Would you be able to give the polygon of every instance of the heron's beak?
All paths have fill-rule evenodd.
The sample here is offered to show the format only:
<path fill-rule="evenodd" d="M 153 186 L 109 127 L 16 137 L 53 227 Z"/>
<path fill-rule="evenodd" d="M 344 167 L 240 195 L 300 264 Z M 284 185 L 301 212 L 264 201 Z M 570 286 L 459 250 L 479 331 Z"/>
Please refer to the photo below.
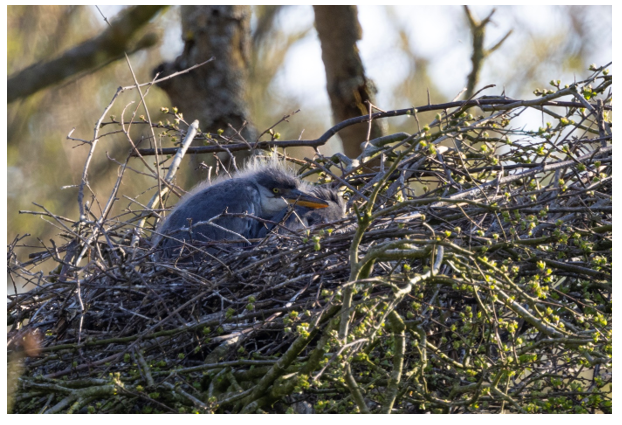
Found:
<path fill-rule="evenodd" d="M 298 190 L 294 189 L 282 197 L 288 202 L 300 206 L 317 209 L 318 208 L 324 208 L 328 207 L 328 203 L 318 198 L 309 195 L 302 192 Z"/>

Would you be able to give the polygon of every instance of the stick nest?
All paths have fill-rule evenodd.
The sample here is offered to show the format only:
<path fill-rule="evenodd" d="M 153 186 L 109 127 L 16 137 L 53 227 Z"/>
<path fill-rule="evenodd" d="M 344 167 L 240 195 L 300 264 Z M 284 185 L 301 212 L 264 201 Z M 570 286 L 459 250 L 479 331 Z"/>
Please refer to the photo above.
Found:
<path fill-rule="evenodd" d="M 21 412 L 455 412 L 568 412 L 611 411 L 611 327 L 612 159 L 609 97 L 594 101 L 612 82 L 599 69 L 587 80 L 529 101 L 483 98 L 452 105 L 429 105 L 422 108 L 374 114 L 374 119 L 410 114 L 414 130 L 369 141 L 359 159 L 318 156 L 304 164 L 301 175 L 318 174 L 322 181 L 342 189 L 348 201 L 348 216 L 340 221 L 298 233 L 274 234 L 250 246 L 215 255 L 193 256 L 193 262 L 155 260 L 148 233 L 138 233 L 140 221 L 156 209 L 135 210 L 128 221 L 105 218 L 73 222 L 46 211 L 41 214 L 62 223 L 67 244 L 50 247 L 26 261 L 18 261 L 19 237 L 9 246 L 8 269 L 12 281 L 33 283 L 31 291 L 8 296 L 10 383 L 14 389 L 14 411 Z M 512 122 L 530 107 L 547 114 L 552 124 L 529 130 Z M 437 109 L 437 118 L 423 127 L 417 113 Z M 51 273 L 36 271 L 40 263 L 56 263 Z M 484 111 L 472 107 L 479 101 Z"/>

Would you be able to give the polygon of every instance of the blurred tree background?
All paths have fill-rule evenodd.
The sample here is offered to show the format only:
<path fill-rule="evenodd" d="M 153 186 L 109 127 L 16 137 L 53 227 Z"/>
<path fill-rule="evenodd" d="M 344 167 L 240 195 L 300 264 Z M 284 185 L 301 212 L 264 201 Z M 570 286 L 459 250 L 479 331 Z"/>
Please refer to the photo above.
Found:
<path fill-rule="evenodd" d="M 499 7 L 488 23 L 491 7 L 472 7 L 470 20 L 462 7 L 359 7 L 357 12 L 363 38 L 356 45 L 365 73 L 377 91 L 374 105 L 386 110 L 450 101 L 463 91 L 473 70 L 474 27 L 481 23 L 484 54 L 476 74 L 475 90 L 492 83 L 498 85 L 489 95 L 502 93 L 515 98 L 530 97 L 533 88 L 546 86 L 551 79 L 572 80 L 574 74 L 580 75 L 592 62 L 603 65 L 612 58 L 612 6 Z M 132 25 L 122 50 L 97 56 L 83 68 L 64 66 L 68 76 L 60 82 L 26 95 L 18 95 L 7 105 L 8 205 L 7 240 L 29 232 L 32 247 L 55 236 L 59 231 L 40 218 L 17 211 L 35 209 L 33 201 L 58 215 L 75 218 L 79 212 L 76 196 L 88 147 L 66 137 L 74 127 L 72 137 L 91 140 L 95 123 L 119 86 L 132 86 L 135 80 L 121 51 L 126 51 L 139 83 L 152 81 L 155 68 L 185 55 L 189 38 L 182 31 L 182 7 L 149 10 L 140 25 Z M 331 110 L 320 41 L 314 25 L 315 12 L 311 6 L 254 6 L 247 9 L 250 32 L 244 64 L 247 80 L 244 90 L 248 126 L 260 133 L 291 112 L 302 110 L 276 128 L 282 139 L 317 138 L 333 124 Z M 29 67 L 49 61 L 108 30 L 103 14 L 111 23 L 130 9 L 121 7 L 103 7 L 100 12 L 91 6 L 8 6 L 7 70 L 10 96 L 19 89 L 12 78 Z M 129 149 L 124 135 L 106 136 L 89 170 L 92 192 L 108 194 L 117 177 L 118 164 L 108 158 L 124 161 Z M 146 99 L 152 122 L 168 119 L 160 108 L 177 106 L 160 87 L 151 88 Z M 151 178 L 133 174 L 133 187 L 122 186 L 118 197 L 130 196 L 142 202 L 150 199 Z M 176 183 L 185 190 L 208 173 L 196 160 L 185 160 Z M 126 111 L 126 119 L 140 99 L 132 90 L 108 114 L 120 118 L 128 102 L 137 102 Z M 411 131 L 408 118 L 385 119 L 386 132 Z M 324 155 L 343 150 L 337 137 L 320 149 Z M 145 126 L 132 126 L 133 140 L 149 135 Z M 291 156 L 313 156 L 312 149 L 289 149 Z M 138 161 L 129 164 L 143 171 Z M 180 110 L 189 118 L 194 111 Z M 196 62 L 182 64 L 190 68 Z"/>

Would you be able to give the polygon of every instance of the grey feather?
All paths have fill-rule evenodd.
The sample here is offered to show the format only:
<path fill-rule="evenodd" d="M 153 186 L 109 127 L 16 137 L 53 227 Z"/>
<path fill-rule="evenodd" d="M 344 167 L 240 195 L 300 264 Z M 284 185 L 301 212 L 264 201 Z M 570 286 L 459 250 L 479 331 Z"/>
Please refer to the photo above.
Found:
<path fill-rule="evenodd" d="M 258 226 L 257 221 L 251 218 L 237 217 L 222 217 L 215 219 L 213 223 L 230 231 L 225 231 L 218 227 L 208 224 L 209 220 L 223 213 L 247 213 L 253 215 L 261 215 L 261 211 L 257 211 L 255 207 L 258 203 L 259 191 L 254 184 L 243 179 L 230 179 L 213 186 L 209 186 L 194 194 L 188 202 L 184 202 L 173 210 L 159 229 L 159 233 L 188 242 L 203 242 L 240 239 L 253 232 L 253 228 Z M 165 237 L 160 245 L 167 251 L 181 245 L 177 240 Z M 238 194 L 235 198 L 231 197 L 231 193 Z"/>
<path fill-rule="evenodd" d="M 280 223 L 288 229 L 293 231 L 318 225 L 330 223 L 338 220 L 344 217 L 345 211 L 345 203 L 337 191 L 323 187 L 309 187 L 307 191 L 318 198 L 328 202 L 328 208 L 316 209 L 298 206 L 294 206 L 294 211 L 290 213 L 290 207 L 284 209 L 269 220 L 275 223 Z M 260 230 L 258 237 L 263 239 L 274 226 L 263 226 Z M 276 233 L 285 233 L 281 228 L 275 230 Z M 288 217 L 283 224 L 286 215 Z"/>
<path fill-rule="evenodd" d="M 273 219 L 287 211 L 287 201 L 302 201 L 327 211 L 329 217 L 336 216 L 336 210 L 340 208 L 340 218 L 343 214 L 343 201 L 340 205 L 334 202 L 332 193 L 319 191 L 300 181 L 293 173 L 278 162 L 256 162 L 245 171 L 231 178 L 197 186 L 176 205 L 169 216 L 161 223 L 153 239 L 153 245 L 162 248 L 163 255 L 168 258 L 177 255 L 184 244 L 199 247 L 208 243 L 207 251 L 213 253 L 231 244 L 215 244 L 214 242 L 226 240 L 246 241 L 267 234 L 267 228 L 260 219 L 267 220 Z M 305 225 L 323 218 L 313 214 L 314 208 L 297 207 L 305 218 Z M 288 220 L 290 226 L 297 227 L 293 221 Z M 239 216 L 245 213 L 255 217 Z M 226 214 L 238 214 L 233 217 Z M 236 245 L 246 245 L 242 242 Z"/>

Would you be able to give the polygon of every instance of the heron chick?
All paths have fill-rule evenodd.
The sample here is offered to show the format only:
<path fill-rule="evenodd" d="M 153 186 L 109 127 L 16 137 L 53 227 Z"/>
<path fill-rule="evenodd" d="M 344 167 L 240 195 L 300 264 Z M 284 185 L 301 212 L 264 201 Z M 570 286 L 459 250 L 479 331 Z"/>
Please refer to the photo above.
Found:
<path fill-rule="evenodd" d="M 319 186 L 315 187 L 309 186 L 302 182 L 303 185 L 302 190 L 328 203 L 327 208 L 318 209 L 295 205 L 293 210 L 290 214 L 290 208 L 285 208 L 278 214 L 271 219 L 272 222 L 279 223 L 283 223 L 284 227 L 290 230 L 297 230 L 322 224 L 334 222 L 344 217 L 345 209 L 345 203 L 342 197 L 334 190 L 324 187 Z M 263 238 L 274 226 L 265 226 L 260 232 L 258 237 Z M 284 233 L 282 228 L 278 228 L 275 233 Z"/>
<path fill-rule="evenodd" d="M 270 229 L 261 219 L 276 222 L 282 221 L 288 211 L 287 204 L 294 204 L 299 217 L 303 217 L 303 225 L 310 225 L 320 221 L 322 216 L 310 215 L 317 211 L 326 210 L 326 221 L 343 217 L 343 202 L 335 201 L 339 196 L 328 189 L 314 188 L 301 181 L 281 163 L 274 161 L 264 161 L 254 160 L 247 169 L 227 179 L 201 183 L 181 199 L 169 215 L 158 228 L 153 244 L 162 248 L 165 256 L 172 257 L 184 243 L 209 242 L 224 240 L 237 240 L 264 237 Z M 291 216 L 285 222 L 285 226 L 294 229 L 302 227 L 293 220 Z"/>

